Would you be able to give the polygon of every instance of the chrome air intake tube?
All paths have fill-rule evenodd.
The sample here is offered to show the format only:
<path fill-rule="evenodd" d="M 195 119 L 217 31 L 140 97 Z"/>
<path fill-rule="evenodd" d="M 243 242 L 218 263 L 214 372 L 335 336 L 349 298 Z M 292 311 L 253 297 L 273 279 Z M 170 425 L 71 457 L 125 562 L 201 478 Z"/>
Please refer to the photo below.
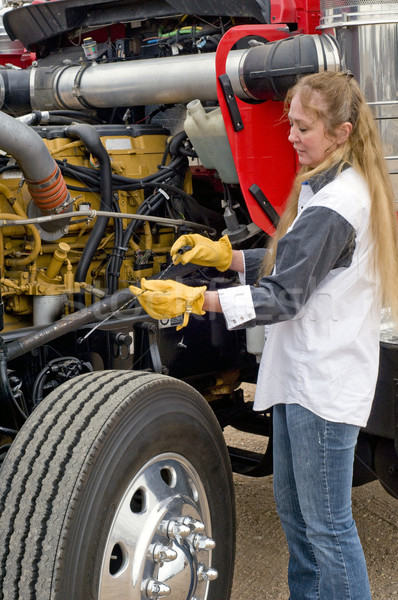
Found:
<path fill-rule="evenodd" d="M 41 137 L 31 128 L 10 116 L 0 112 L 0 148 L 15 158 L 19 165 L 23 173 L 26 180 L 31 183 L 33 187 L 46 181 L 51 179 L 57 166 L 54 160 L 51 156 Z M 31 161 L 33 155 L 35 160 Z"/>
<path fill-rule="evenodd" d="M 45 144 L 41 138 L 33 129 L 4 113 L 0 113 L 0 148 L 15 158 L 22 171 L 33 202 L 30 207 L 29 216 L 40 216 L 63 213 L 71 210 L 71 199 L 64 180 L 57 164 L 50 154 Z M 61 224 L 45 226 L 49 231 L 42 231 L 44 239 L 52 239 L 60 227 L 66 226 L 68 222 L 67 218 Z"/>
<path fill-rule="evenodd" d="M 55 161 L 52 157 L 40 136 L 32 129 L 7 114 L 0 113 L 0 148 L 13 156 L 18 163 L 22 171 L 33 201 L 41 214 L 56 214 L 64 212 L 70 203 L 70 199 L 65 182 Z M 34 155 L 35 160 L 31 161 Z"/>
<path fill-rule="evenodd" d="M 29 72 L 12 70 L 0 71 L 0 109 L 21 114 L 33 110 L 104 108 L 161 104 L 185 103 L 195 99 L 210 101 L 217 99 L 217 91 L 214 53 L 181 56 L 103 64 L 96 63 L 79 66 L 34 67 Z M 328 35 L 298 35 L 275 42 L 265 43 L 249 49 L 230 51 L 225 69 L 231 80 L 235 94 L 243 101 L 264 100 L 273 97 L 281 98 L 299 74 L 329 70 L 340 70 L 340 61 L 337 46 L 333 38 Z"/>

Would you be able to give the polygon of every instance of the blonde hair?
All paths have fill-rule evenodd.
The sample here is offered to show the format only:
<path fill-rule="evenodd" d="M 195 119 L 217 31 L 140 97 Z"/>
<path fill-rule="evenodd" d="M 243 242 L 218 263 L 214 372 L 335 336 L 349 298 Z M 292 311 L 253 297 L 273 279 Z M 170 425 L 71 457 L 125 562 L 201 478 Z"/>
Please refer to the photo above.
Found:
<path fill-rule="evenodd" d="M 332 153 L 316 168 L 302 167 L 296 177 L 286 206 L 261 268 L 261 276 L 270 274 L 274 266 L 278 241 L 285 233 L 297 215 L 298 199 L 302 183 L 310 177 L 333 166 L 337 166 L 340 171 L 346 166 L 351 166 L 361 174 L 367 184 L 371 200 L 370 227 L 374 248 L 372 267 L 378 275 L 381 285 L 382 301 L 385 306 L 390 306 L 393 317 L 398 323 L 398 236 L 392 184 L 383 155 L 381 140 L 378 129 L 370 109 L 355 79 L 345 73 L 325 72 L 303 77 L 289 92 L 285 101 L 285 112 L 287 112 L 294 95 L 299 94 L 303 107 L 322 120 L 325 128 L 325 135 L 333 137 L 337 127 L 343 123 L 348 122 L 352 123 L 352 131 L 346 142 Z M 314 92 L 321 95 L 322 102 L 314 106 Z"/>

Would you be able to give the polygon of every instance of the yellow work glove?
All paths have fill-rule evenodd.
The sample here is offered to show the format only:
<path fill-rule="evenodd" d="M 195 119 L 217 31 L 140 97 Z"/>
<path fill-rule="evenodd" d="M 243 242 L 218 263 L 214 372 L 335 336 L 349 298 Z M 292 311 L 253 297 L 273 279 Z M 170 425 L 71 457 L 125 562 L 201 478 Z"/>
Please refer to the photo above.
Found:
<path fill-rule="evenodd" d="M 227 235 L 224 236 L 219 240 L 215 242 L 199 234 L 188 234 L 180 237 L 173 245 L 170 251 L 174 264 L 180 263 L 185 265 L 190 262 L 198 265 L 215 267 L 220 271 L 225 271 L 230 267 L 232 259 L 232 249 L 231 244 Z M 181 250 L 186 246 L 193 248 L 182 253 Z"/>
<path fill-rule="evenodd" d="M 146 280 L 144 277 L 141 281 L 141 288 L 130 286 L 129 288 L 132 293 L 137 296 L 139 302 L 146 312 L 153 318 L 158 319 L 173 318 L 183 314 L 184 316 L 183 324 L 177 327 L 178 330 L 187 325 L 191 313 L 202 315 L 206 313 L 202 309 L 204 301 L 204 293 L 207 286 L 193 287 L 182 284 L 172 280 Z"/>

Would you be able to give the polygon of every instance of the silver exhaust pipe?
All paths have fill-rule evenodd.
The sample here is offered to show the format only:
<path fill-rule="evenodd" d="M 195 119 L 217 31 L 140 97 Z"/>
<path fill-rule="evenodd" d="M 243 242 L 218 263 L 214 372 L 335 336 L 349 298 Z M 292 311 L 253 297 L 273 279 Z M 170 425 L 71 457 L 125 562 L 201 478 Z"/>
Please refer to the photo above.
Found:
<path fill-rule="evenodd" d="M 217 100 L 215 53 L 203 54 L 103 64 L 92 63 L 81 66 L 35 67 L 28 71 L 0 71 L 0 110 L 21 114 L 35 110 L 53 110 L 60 109 L 81 110 L 89 108 L 105 108 L 146 105 L 186 103 L 196 98 L 203 102 Z M 244 50 L 231 51 L 228 57 L 226 68 L 236 95 L 242 100 L 253 101 L 282 97 L 300 74 L 329 70 L 340 70 L 340 59 L 336 43 L 330 35 L 299 35 Z"/>

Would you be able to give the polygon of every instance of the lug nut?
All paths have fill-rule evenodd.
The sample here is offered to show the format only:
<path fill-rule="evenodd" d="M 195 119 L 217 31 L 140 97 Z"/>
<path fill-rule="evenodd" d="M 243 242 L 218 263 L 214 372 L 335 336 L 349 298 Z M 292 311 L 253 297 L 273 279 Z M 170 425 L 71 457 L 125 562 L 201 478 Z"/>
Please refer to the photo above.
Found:
<path fill-rule="evenodd" d="M 183 520 L 183 524 L 187 525 L 191 529 L 191 533 L 203 533 L 205 529 L 205 525 L 200 521 L 192 518 L 190 517 L 185 517 Z"/>
<path fill-rule="evenodd" d="M 170 520 L 161 523 L 159 529 L 162 533 L 166 534 L 169 539 L 174 539 L 178 537 L 187 538 L 191 533 L 190 527 L 181 522 L 174 520 Z"/>
<path fill-rule="evenodd" d="M 194 536 L 192 540 L 192 544 L 194 548 L 196 551 L 205 550 L 211 550 L 215 548 L 215 542 L 213 539 L 203 535 L 199 533 Z"/>
<path fill-rule="evenodd" d="M 218 578 L 218 574 L 217 570 L 211 567 L 208 568 L 204 566 L 206 565 L 200 564 L 197 573 L 199 582 L 200 581 L 206 581 L 204 580 L 212 581 Z"/>
<path fill-rule="evenodd" d="M 175 539 L 173 538 L 179 537 L 186 538 L 191 533 L 191 529 L 186 525 L 182 523 L 179 523 L 175 521 L 170 521 L 169 525 L 167 529 L 167 534 L 170 539 Z"/>
<path fill-rule="evenodd" d="M 167 562 L 171 562 L 177 558 L 177 552 L 171 548 L 165 545 L 158 543 L 153 546 L 153 548 L 150 548 L 151 554 L 154 562 L 156 563 Z"/>
<path fill-rule="evenodd" d="M 150 579 L 147 583 L 145 590 L 145 594 L 147 598 L 152 599 L 156 599 L 165 597 L 170 596 L 171 588 L 162 582 L 154 579 Z"/>

